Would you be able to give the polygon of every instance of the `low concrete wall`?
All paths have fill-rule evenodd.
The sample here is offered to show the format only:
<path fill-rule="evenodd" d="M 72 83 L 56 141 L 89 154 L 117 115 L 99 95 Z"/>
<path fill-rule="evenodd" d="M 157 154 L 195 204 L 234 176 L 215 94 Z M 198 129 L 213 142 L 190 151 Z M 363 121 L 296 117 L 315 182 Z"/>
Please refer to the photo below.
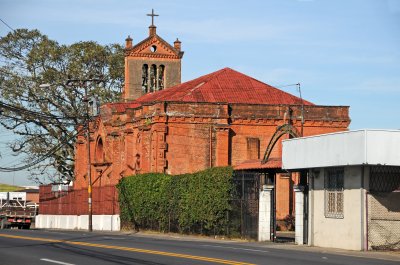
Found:
<path fill-rule="evenodd" d="M 80 230 L 78 229 L 87 230 L 88 228 L 88 215 L 38 215 L 35 219 L 35 227 L 41 229 L 39 228 L 50 229 L 63 229 Z M 118 231 L 120 230 L 120 215 L 93 215 L 93 230 Z"/>

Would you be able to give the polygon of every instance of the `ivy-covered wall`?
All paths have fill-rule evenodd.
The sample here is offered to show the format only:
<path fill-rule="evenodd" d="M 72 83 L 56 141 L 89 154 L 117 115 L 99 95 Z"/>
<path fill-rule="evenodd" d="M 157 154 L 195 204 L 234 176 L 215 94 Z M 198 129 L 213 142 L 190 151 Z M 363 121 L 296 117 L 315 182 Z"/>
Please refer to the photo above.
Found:
<path fill-rule="evenodd" d="M 216 167 L 195 173 L 174 176 L 156 173 L 150 173 L 137 175 L 121 179 L 118 185 L 122 226 L 130 226 L 136 229 L 153 229 L 163 231 L 171 231 L 184 233 L 217 234 L 231 234 L 235 230 L 234 223 L 229 220 L 233 210 L 232 202 L 235 197 L 234 187 L 232 181 L 233 169 L 230 167 Z"/>

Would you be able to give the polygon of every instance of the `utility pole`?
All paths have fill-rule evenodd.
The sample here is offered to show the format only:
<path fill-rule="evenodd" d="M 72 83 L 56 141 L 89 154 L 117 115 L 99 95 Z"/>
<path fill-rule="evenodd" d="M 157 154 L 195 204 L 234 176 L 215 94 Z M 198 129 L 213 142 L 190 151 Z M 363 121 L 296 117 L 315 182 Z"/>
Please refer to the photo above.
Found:
<path fill-rule="evenodd" d="M 67 85 L 74 86 L 78 86 L 84 89 L 84 96 L 83 101 L 85 104 L 86 111 L 85 116 L 86 116 L 85 121 L 86 134 L 87 152 L 87 166 L 88 188 L 88 231 L 91 232 L 93 231 L 93 218 L 92 195 L 92 185 L 91 168 L 91 164 L 90 133 L 90 110 L 89 106 L 88 87 L 89 83 L 94 83 L 98 84 L 104 81 L 100 79 L 89 78 L 91 79 L 68 79 Z"/>
<path fill-rule="evenodd" d="M 275 86 L 278 88 L 282 88 L 287 87 L 296 86 L 299 93 L 300 100 L 301 106 L 301 129 L 300 136 L 303 137 L 304 125 L 304 120 L 305 122 L 304 115 L 304 101 L 302 97 L 301 90 L 301 84 L 299 83 L 294 84 L 285 85 Z"/>
<path fill-rule="evenodd" d="M 298 83 L 296 84 L 298 89 L 301 101 L 301 137 L 305 136 L 304 135 L 303 133 L 304 127 L 304 103 L 301 92 L 301 85 L 302 84 Z"/>

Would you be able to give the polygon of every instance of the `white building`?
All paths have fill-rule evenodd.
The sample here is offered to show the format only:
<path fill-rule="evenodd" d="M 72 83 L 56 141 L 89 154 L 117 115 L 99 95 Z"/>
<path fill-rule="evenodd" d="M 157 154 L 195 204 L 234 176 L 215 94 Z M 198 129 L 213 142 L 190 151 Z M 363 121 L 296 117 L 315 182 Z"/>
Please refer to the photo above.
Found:
<path fill-rule="evenodd" d="M 296 240 L 299 244 L 306 243 L 313 246 L 330 247 L 356 250 L 379 249 L 400 249 L 400 130 L 359 130 L 308 137 L 291 139 L 283 141 L 283 149 L 282 160 L 283 168 L 289 171 L 308 171 L 308 187 L 298 187 L 296 194 Z"/>

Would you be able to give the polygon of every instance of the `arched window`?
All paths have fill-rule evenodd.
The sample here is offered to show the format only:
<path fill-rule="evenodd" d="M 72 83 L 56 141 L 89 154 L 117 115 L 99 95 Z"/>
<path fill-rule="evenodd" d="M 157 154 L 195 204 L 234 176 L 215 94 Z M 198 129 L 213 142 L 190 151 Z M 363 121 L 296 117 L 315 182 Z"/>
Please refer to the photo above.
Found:
<path fill-rule="evenodd" d="M 164 88 L 164 83 L 165 77 L 164 79 L 165 71 L 165 67 L 164 65 L 160 65 L 158 69 L 158 90 L 163 90 Z"/>
<path fill-rule="evenodd" d="M 99 138 L 97 142 L 97 143 L 95 151 L 95 161 L 98 162 L 104 162 L 104 152 L 103 143 L 101 138 Z"/>
<path fill-rule="evenodd" d="M 143 93 L 147 93 L 148 91 L 148 65 L 146 64 L 145 63 L 142 67 L 142 91 Z"/>
<path fill-rule="evenodd" d="M 156 91 L 156 74 L 157 68 L 156 70 L 156 65 L 152 64 L 154 65 L 151 65 L 150 72 L 150 87 L 149 92 L 152 92 Z"/>

